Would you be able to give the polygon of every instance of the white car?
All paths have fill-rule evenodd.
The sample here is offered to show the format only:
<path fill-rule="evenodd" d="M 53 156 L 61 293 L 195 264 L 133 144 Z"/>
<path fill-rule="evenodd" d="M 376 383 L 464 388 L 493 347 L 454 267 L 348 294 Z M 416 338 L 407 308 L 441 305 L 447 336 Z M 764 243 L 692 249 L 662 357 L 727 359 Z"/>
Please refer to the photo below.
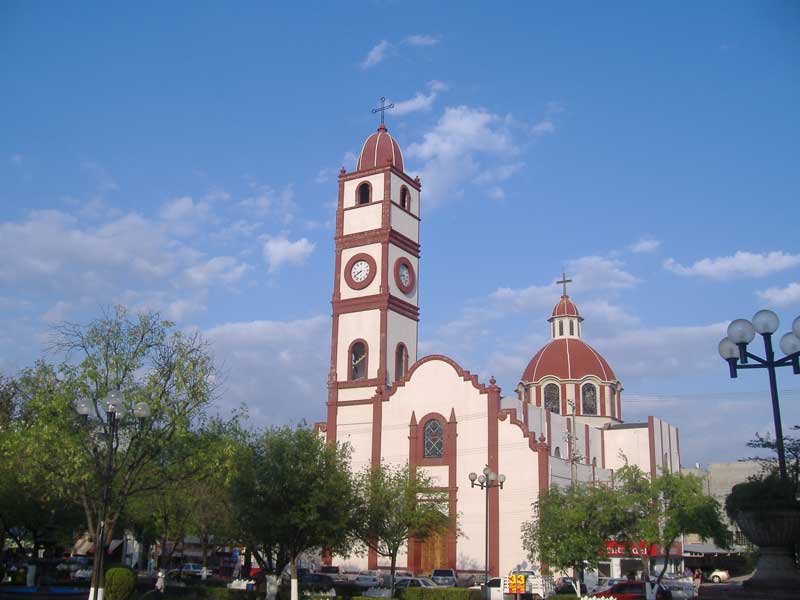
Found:
<path fill-rule="evenodd" d="M 708 580 L 714 583 L 720 583 L 726 581 L 730 579 L 730 573 L 726 570 L 716 569 L 709 575 Z"/>

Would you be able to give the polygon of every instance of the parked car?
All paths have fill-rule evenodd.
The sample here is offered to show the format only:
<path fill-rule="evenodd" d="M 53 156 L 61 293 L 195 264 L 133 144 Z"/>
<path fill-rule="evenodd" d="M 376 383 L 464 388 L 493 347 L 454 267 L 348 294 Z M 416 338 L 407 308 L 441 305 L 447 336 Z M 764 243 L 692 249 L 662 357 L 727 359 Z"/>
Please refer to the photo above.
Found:
<path fill-rule="evenodd" d="M 720 583 L 726 581 L 730 579 L 730 575 L 729 571 L 720 569 L 715 569 L 706 579 L 714 583 Z"/>
<path fill-rule="evenodd" d="M 332 576 L 320 573 L 307 573 L 299 577 L 298 582 L 299 587 L 306 590 L 315 591 L 327 591 L 333 588 L 337 582 Z"/>
<path fill-rule="evenodd" d="M 419 587 L 434 588 L 439 587 L 431 579 L 422 577 L 405 577 L 395 581 L 395 589 L 402 589 L 414 587 Z"/>
<path fill-rule="evenodd" d="M 612 586 L 608 589 L 602 592 L 598 592 L 591 595 L 594 598 L 614 598 L 617 600 L 645 600 L 646 596 L 645 581 L 623 581 Z M 656 600 L 671 600 L 672 596 L 671 592 L 660 585 L 656 592 Z"/>
<path fill-rule="evenodd" d="M 336 582 L 345 582 L 349 580 L 341 573 L 339 566 L 321 566 L 319 569 L 319 573 L 328 575 L 332 577 Z"/>
<path fill-rule="evenodd" d="M 484 598 L 484 600 L 503 600 L 504 596 L 503 591 L 502 578 L 498 577 L 494 577 L 489 579 L 486 584 L 487 594 Z M 482 585 L 483 584 L 477 583 L 470 587 L 473 589 L 481 589 Z"/>
<path fill-rule="evenodd" d="M 382 585 L 382 579 L 376 575 L 364 574 L 359 574 L 352 582 L 353 584 L 361 588 L 365 588 L 378 587 Z"/>
<path fill-rule="evenodd" d="M 614 585 L 627 581 L 627 580 L 623 578 L 619 578 L 599 577 L 596 585 L 589 591 L 593 593 L 601 592 L 607 590 Z"/>
<path fill-rule="evenodd" d="M 433 569 L 430 579 L 438 586 L 443 587 L 455 587 L 457 580 L 456 572 L 452 569 Z"/>
<path fill-rule="evenodd" d="M 572 578 L 568 577 L 560 577 L 555 583 L 555 594 L 575 594 L 575 588 L 573 587 Z M 587 589 L 585 583 L 581 582 L 580 587 L 581 594 L 582 596 L 587 594 Z"/>

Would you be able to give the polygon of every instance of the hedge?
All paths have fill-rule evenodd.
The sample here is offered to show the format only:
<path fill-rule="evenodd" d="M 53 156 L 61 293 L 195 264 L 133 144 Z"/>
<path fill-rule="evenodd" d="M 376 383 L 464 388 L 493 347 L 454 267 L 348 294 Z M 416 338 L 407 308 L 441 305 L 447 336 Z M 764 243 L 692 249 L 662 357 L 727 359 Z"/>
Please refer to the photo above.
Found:
<path fill-rule="evenodd" d="M 401 592 L 401 596 L 402 600 L 481 600 L 481 592 L 479 589 L 461 588 L 446 588 L 407 588 Z"/>
<path fill-rule="evenodd" d="M 129 600 L 133 594 L 136 584 L 136 577 L 134 573 L 130 568 L 122 567 L 114 567 L 105 572 L 105 597 L 109 600 Z"/>

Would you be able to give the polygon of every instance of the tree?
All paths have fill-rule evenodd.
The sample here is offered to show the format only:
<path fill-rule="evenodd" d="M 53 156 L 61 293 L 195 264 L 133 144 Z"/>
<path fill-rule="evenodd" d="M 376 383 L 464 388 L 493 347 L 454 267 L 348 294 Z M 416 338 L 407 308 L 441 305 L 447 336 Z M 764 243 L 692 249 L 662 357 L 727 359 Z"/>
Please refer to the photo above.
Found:
<path fill-rule="evenodd" d="M 626 465 L 616 473 L 615 503 L 618 507 L 615 526 L 617 539 L 635 543 L 643 540 L 648 546 L 657 545 L 664 549 L 664 563 L 649 593 L 658 587 L 666 571 L 670 552 L 673 545 L 682 535 L 696 534 L 705 540 L 711 539 L 722 548 L 730 547 L 731 535 L 723 519 L 720 505 L 715 499 L 703 493 L 701 480 L 694 476 L 681 473 L 665 472 L 653 479 L 644 474 L 638 467 Z M 649 573 L 649 561 L 647 553 L 642 553 L 642 559 L 645 573 Z"/>
<path fill-rule="evenodd" d="M 349 449 L 344 446 L 326 444 L 323 438 L 303 425 L 293 429 L 288 427 L 269 429 L 253 440 L 242 459 L 232 485 L 233 496 L 240 522 L 248 538 L 258 546 L 269 551 L 274 560 L 274 572 L 278 575 L 289 562 L 291 577 L 291 599 L 298 600 L 296 561 L 301 554 L 312 549 L 327 549 L 338 554 L 347 554 L 351 542 L 357 504 L 352 475 L 349 468 Z M 264 560 L 258 557 L 259 565 Z"/>
<path fill-rule="evenodd" d="M 760 462 L 765 475 L 778 472 L 777 457 L 777 444 L 775 439 L 769 434 L 763 436 L 757 433 L 755 438 L 749 441 L 746 445 L 750 448 L 766 450 L 774 455 L 768 458 L 762 457 L 752 457 L 748 460 L 755 460 Z M 787 468 L 789 479 L 792 483 L 796 491 L 800 491 L 800 437 L 796 437 L 784 436 L 784 448 L 787 461 Z M 800 433 L 800 425 L 794 425 L 790 430 Z"/>
<path fill-rule="evenodd" d="M 574 570 L 573 585 L 576 595 L 580 597 L 580 583 L 584 569 L 596 570 L 600 559 L 605 555 L 605 542 L 615 530 L 613 497 L 605 487 L 577 484 L 573 484 L 566 488 L 552 487 L 540 493 L 539 499 L 534 505 L 534 517 L 522 525 L 523 547 L 527 549 L 531 560 L 538 561 L 549 568 L 561 571 Z"/>
<path fill-rule="evenodd" d="M 57 493 L 78 503 L 84 513 L 89 534 L 96 539 L 98 554 L 112 539 L 115 526 L 131 499 L 161 489 L 166 482 L 152 476 L 160 465 L 170 460 L 180 467 L 186 457 L 175 450 L 186 446 L 178 442 L 190 434 L 201 422 L 214 393 L 215 371 L 205 342 L 197 335 L 186 335 L 175 330 L 173 325 L 151 312 L 131 316 L 125 308 L 118 308 L 85 326 L 66 323 L 56 329 L 52 350 L 64 352 L 67 359 L 57 367 L 41 361 L 20 373 L 17 388 L 20 400 L 18 415 L 11 426 L 17 435 L 14 451 L 24 465 L 27 484 L 44 483 Z M 111 390 L 119 390 L 124 398 L 126 412 L 119 420 L 118 432 L 110 444 L 106 443 L 110 435 L 106 422 L 101 420 L 103 400 Z M 100 492 L 107 481 L 111 489 L 105 539 L 97 541 L 101 509 Z M 151 415 L 142 426 L 132 414 L 132 407 L 142 400 L 151 408 Z M 84 422 L 74 410 L 79 399 L 89 401 L 95 417 Z M 110 451 L 114 454 L 110 476 L 106 479 L 106 460 Z"/>
<path fill-rule="evenodd" d="M 450 526 L 455 527 L 448 515 L 442 512 L 442 507 L 446 506 L 448 499 L 446 493 L 435 490 L 431 479 L 420 471 L 409 469 L 408 465 L 397 468 L 381 464 L 366 469 L 357 479 L 357 487 L 359 498 L 359 518 L 357 522 L 356 534 L 362 543 L 382 556 L 389 558 L 391 567 L 391 588 L 393 594 L 397 556 L 401 546 L 411 538 L 423 540 L 437 533 L 445 532 Z"/>

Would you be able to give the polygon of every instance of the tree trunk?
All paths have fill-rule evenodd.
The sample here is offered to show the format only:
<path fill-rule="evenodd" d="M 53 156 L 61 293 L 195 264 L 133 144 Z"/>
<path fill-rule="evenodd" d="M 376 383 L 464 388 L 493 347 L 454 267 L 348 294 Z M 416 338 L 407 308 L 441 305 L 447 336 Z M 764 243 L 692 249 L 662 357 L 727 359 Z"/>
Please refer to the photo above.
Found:
<path fill-rule="evenodd" d="M 207 560 L 208 540 L 208 536 L 207 532 L 204 532 L 201 538 L 202 548 L 202 565 L 204 568 L 207 567 Z"/>
<path fill-rule="evenodd" d="M 395 576 L 396 566 L 397 550 L 391 551 L 390 562 L 390 581 L 391 597 L 394 598 L 395 588 Z"/>
<path fill-rule="evenodd" d="M 291 593 L 290 596 L 290 600 L 298 600 L 299 597 L 298 592 L 297 569 L 296 564 L 296 557 L 292 556 L 290 564 L 290 574 L 291 580 L 290 589 Z"/>

